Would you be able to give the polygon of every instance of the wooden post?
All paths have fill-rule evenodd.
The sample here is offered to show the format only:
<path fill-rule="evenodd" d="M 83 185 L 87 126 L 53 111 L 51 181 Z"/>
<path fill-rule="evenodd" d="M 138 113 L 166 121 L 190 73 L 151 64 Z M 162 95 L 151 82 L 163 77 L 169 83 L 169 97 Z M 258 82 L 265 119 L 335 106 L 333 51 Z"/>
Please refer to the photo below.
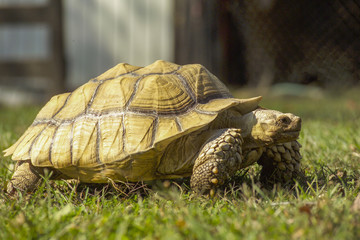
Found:
<path fill-rule="evenodd" d="M 1 60 L 0 63 L 0 83 L 7 84 L 12 77 L 41 77 L 48 78 L 49 82 L 46 89 L 48 95 L 64 91 L 65 87 L 65 66 L 63 41 L 62 8 L 62 0 L 49 0 L 47 5 L 35 6 L 28 5 L 4 6 L 0 6 L 0 24 L 26 24 L 43 23 L 49 26 L 49 40 L 50 51 L 47 59 L 14 60 L 9 61 Z"/>

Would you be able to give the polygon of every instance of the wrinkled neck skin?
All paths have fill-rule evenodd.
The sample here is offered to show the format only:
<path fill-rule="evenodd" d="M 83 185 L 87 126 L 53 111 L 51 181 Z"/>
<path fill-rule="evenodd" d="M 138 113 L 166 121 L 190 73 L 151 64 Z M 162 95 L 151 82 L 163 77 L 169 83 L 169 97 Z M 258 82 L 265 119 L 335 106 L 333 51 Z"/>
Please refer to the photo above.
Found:
<path fill-rule="evenodd" d="M 253 128 L 256 124 L 257 120 L 254 113 L 253 112 L 247 113 L 249 114 L 242 115 L 239 113 L 234 112 L 236 111 L 233 111 L 229 112 L 227 120 L 228 120 L 228 125 L 235 128 L 241 129 L 242 136 L 244 140 L 244 143 L 243 150 L 247 148 L 251 149 L 259 147 L 264 144 L 257 141 L 251 135 Z"/>

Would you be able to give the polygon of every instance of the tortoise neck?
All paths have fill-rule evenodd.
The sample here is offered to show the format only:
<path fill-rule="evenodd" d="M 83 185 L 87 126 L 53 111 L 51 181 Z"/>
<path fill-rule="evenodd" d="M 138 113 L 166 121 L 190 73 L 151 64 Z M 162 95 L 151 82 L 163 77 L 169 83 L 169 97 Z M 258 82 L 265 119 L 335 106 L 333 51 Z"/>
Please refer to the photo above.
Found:
<path fill-rule="evenodd" d="M 248 113 L 244 115 L 234 109 L 229 109 L 219 114 L 219 115 L 216 121 L 215 120 L 210 128 L 211 129 L 230 128 L 234 128 L 241 129 L 241 134 L 244 139 L 251 140 L 252 137 L 251 134 L 253 126 L 255 125 L 257 121 L 255 116 L 253 112 Z"/>

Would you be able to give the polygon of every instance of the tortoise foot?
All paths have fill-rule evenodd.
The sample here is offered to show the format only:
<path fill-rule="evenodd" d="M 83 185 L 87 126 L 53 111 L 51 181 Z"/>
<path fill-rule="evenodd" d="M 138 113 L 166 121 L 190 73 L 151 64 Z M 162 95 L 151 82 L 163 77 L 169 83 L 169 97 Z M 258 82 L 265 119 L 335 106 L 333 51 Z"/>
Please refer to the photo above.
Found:
<path fill-rule="evenodd" d="M 15 166 L 15 171 L 10 181 L 7 185 L 7 189 L 6 190 L 9 195 L 13 195 L 17 192 L 15 191 L 18 190 L 22 192 L 32 191 L 39 183 L 41 179 L 38 169 L 32 165 L 30 161 L 18 161 L 16 167 Z"/>
<path fill-rule="evenodd" d="M 242 160 L 242 153 L 241 146 L 243 142 L 239 129 L 221 129 L 214 134 L 215 139 L 211 140 L 205 144 L 195 162 L 190 184 L 194 192 L 201 194 L 210 194 L 212 197 L 216 192 L 217 187 L 223 184 L 228 179 L 233 176 L 240 167 Z"/>

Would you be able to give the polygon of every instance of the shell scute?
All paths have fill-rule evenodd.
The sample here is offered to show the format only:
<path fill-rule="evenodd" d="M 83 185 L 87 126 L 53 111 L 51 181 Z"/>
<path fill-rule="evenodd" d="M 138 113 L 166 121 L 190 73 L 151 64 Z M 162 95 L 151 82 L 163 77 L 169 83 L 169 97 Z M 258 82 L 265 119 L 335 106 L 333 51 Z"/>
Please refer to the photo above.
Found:
<path fill-rule="evenodd" d="M 122 127 L 123 121 L 122 117 L 111 116 L 111 117 L 102 118 L 99 124 L 100 128 L 100 135 L 101 133 L 100 140 L 99 153 L 100 161 L 104 163 L 110 163 L 123 158 L 125 154 L 124 153 L 123 129 Z"/>
<path fill-rule="evenodd" d="M 30 152 L 30 156 L 32 160 L 32 163 L 37 166 L 52 166 L 51 162 L 49 160 L 50 150 L 50 146 L 52 142 L 53 137 L 56 130 L 56 126 L 52 125 L 47 125 L 39 134 L 32 143 L 31 146 L 29 150 Z"/>
<path fill-rule="evenodd" d="M 88 118 L 84 117 L 83 119 L 75 121 L 73 125 L 72 134 L 72 141 L 71 145 L 72 147 L 71 151 L 72 155 L 72 159 L 69 159 L 69 164 L 76 166 L 87 165 L 91 165 L 97 161 L 97 133 L 98 135 L 97 128 L 97 119 Z"/>
<path fill-rule="evenodd" d="M 67 101 L 70 94 L 71 93 L 63 93 L 65 94 L 60 94 L 52 97 L 48 103 L 42 108 L 38 114 L 37 113 L 36 119 L 47 119 L 51 118 L 59 111 L 59 109 L 60 111 Z"/>
<path fill-rule="evenodd" d="M 96 94 L 97 92 L 97 88 L 99 87 L 99 83 L 93 82 L 90 81 L 77 89 L 69 96 L 69 98 L 64 104 L 60 110 L 53 118 L 62 121 L 66 119 L 71 120 L 75 119 L 77 117 L 85 112 L 90 102 Z"/>
<path fill-rule="evenodd" d="M 125 63 L 122 63 L 118 64 L 114 67 L 108 70 L 96 78 L 91 81 L 93 81 L 97 82 L 98 81 L 102 81 L 114 79 L 127 74 L 134 72 L 139 69 L 141 69 L 141 67 L 135 66 Z"/>
<path fill-rule="evenodd" d="M 123 76 L 114 79 L 110 81 L 105 81 L 101 83 L 96 93 L 93 98 L 93 100 L 88 110 L 89 112 L 98 113 L 116 112 L 124 111 L 127 102 L 128 102 L 134 91 L 136 82 L 138 79 L 138 77 L 128 76 Z"/>
<path fill-rule="evenodd" d="M 184 81 L 189 87 L 194 94 L 198 103 L 207 103 L 209 100 L 217 98 L 228 98 L 232 97 L 232 96 L 226 86 L 205 68 L 198 64 L 194 64 L 193 67 L 181 68 L 178 72 L 179 77 L 184 79 Z"/>
<path fill-rule="evenodd" d="M 72 158 L 71 154 L 72 132 L 73 125 L 71 124 L 61 124 L 58 128 L 53 137 L 52 146 L 50 151 L 51 153 L 51 162 L 55 168 L 62 168 L 66 166 L 71 164 L 71 160 Z"/>
<path fill-rule="evenodd" d="M 160 75 L 151 75 L 141 79 L 137 87 L 137 90 L 135 94 L 133 99 L 129 105 L 129 110 L 134 112 L 155 113 L 161 115 L 177 114 L 182 111 L 185 111 L 195 104 L 195 102 L 189 95 L 179 79 L 172 75 L 169 75 L 165 77 Z"/>
<path fill-rule="evenodd" d="M 25 132 L 22 136 L 13 146 L 6 150 L 6 156 L 12 154 L 12 159 L 15 160 L 21 160 L 30 159 L 30 149 L 33 143 L 33 142 L 42 131 L 44 129 L 47 127 L 47 124 L 37 124 L 39 125 L 30 126 Z"/>
<path fill-rule="evenodd" d="M 158 60 L 153 63 L 145 67 L 141 68 L 137 69 L 139 70 L 134 71 L 134 74 L 141 76 L 154 75 L 159 75 L 170 74 L 176 71 L 180 68 L 180 66 L 176 64 L 161 60 Z"/>
<path fill-rule="evenodd" d="M 166 117 L 159 117 L 157 130 L 155 134 L 157 134 L 155 136 L 156 142 L 160 142 L 167 139 L 172 138 L 170 137 L 175 136 L 181 132 L 181 131 L 180 127 L 176 121 L 175 117 L 168 117 L 164 116 Z"/>
<path fill-rule="evenodd" d="M 178 120 L 182 130 L 183 131 L 185 132 L 191 129 L 196 130 L 207 124 L 215 119 L 217 115 L 216 113 L 208 114 L 198 113 L 200 112 L 194 111 L 190 111 L 185 114 L 181 115 L 178 116 Z"/>
<path fill-rule="evenodd" d="M 153 145 L 154 141 L 155 134 L 157 122 L 156 117 L 149 115 L 148 116 L 144 115 L 137 115 L 129 114 L 124 117 L 124 130 L 125 128 L 124 139 L 125 143 L 124 144 L 125 148 L 124 151 L 129 154 L 139 152 L 137 151 L 142 151 L 149 148 Z"/>

